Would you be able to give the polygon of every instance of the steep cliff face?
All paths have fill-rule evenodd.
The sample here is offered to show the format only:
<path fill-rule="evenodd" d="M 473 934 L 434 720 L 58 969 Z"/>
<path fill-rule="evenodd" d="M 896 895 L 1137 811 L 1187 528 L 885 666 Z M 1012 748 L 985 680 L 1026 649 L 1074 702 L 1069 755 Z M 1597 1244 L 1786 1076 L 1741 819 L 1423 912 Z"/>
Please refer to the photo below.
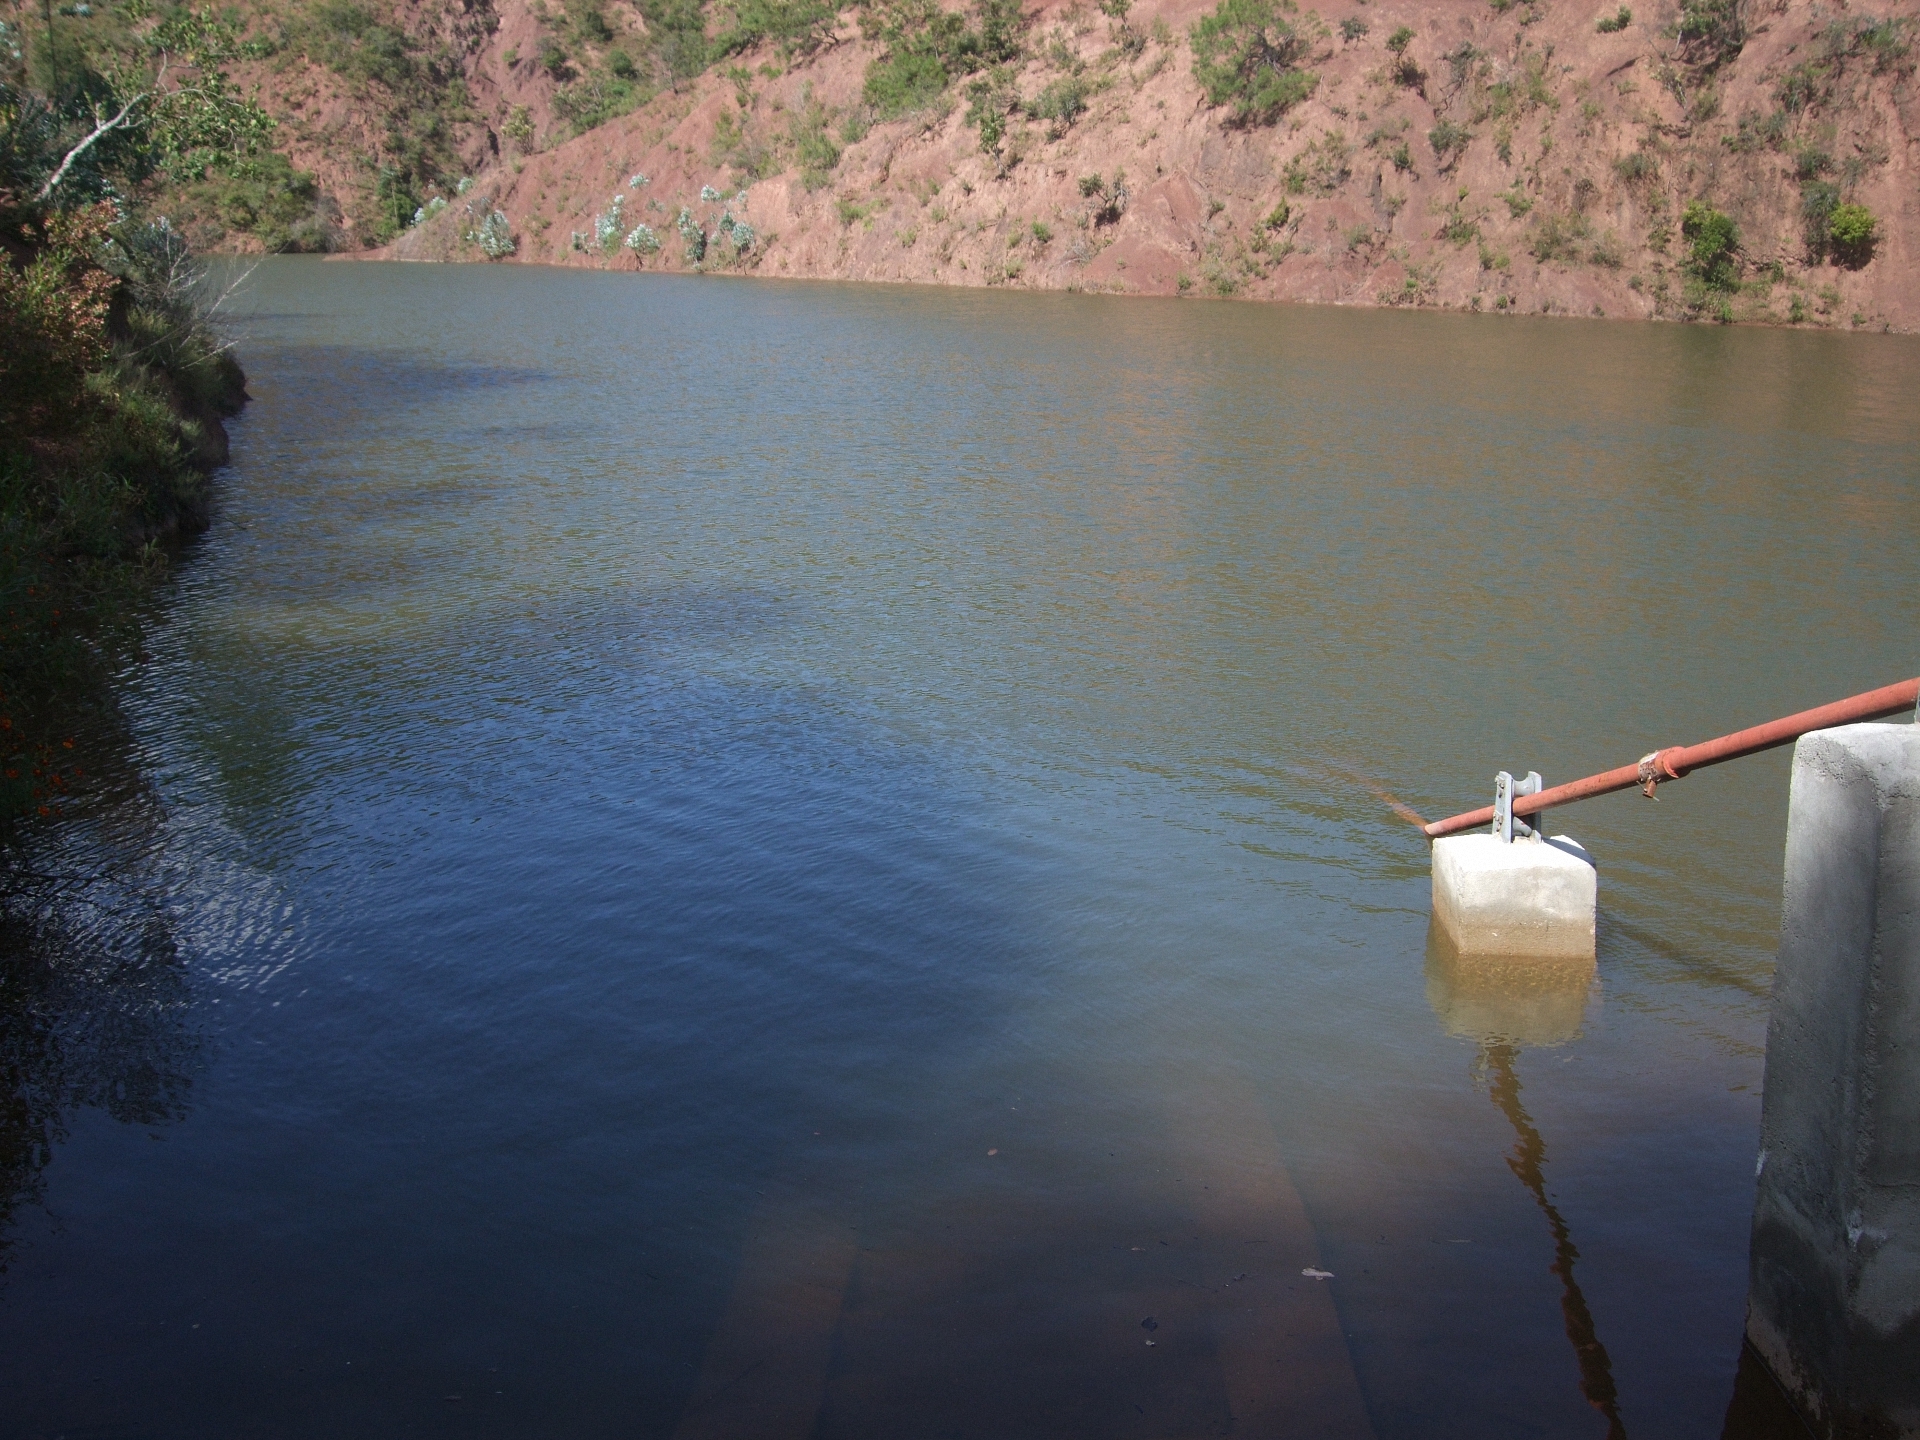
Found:
<path fill-rule="evenodd" d="M 1145 0 L 1118 15 L 1052 0 L 1026 9 L 1019 58 L 903 103 L 869 85 L 870 66 L 900 46 L 848 11 L 809 55 L 752 46 L 639 108 L 571 138 L 554 105 L 566 70 L 527 61 L 557 28 L 556 12 L 495 0 L 464 63 L 472 123 L 460 151 L 473 183 L 382 253 L 417 259 L 477 258 L 511 235 L 514 261 L 616 267 L 735 269 L 777 275 L 1623 316 L 1732 319 L 1912 330 L 1920 326 L 1920 268 L 1912 245 L 1920 217 L 1913 11 L 1795 0 L 1711 7 L 1722 29 L 1706 34 L 1669 0 L 1644 8 L 1340 0 L 1322 13 L 1280 13 L 1296 34 L 1304 99 L 1250 120 L 1211 100 L 1195 75 L 1192 26 L 1215 8 L 1201 0 Z M 600 50 L 584 49 L 583 70 L 623 43 L 649 44 L 647 20 L 608 6 Z M 1846 244 L 1830 232 L 1839 205 L 1863 207 L 1877 222 L 1871 240 Z M 1737 231 L 1714 230 L 1708 208 L 1731 218 Z M 488 247 L 473 239 L 497 210 Z"/>

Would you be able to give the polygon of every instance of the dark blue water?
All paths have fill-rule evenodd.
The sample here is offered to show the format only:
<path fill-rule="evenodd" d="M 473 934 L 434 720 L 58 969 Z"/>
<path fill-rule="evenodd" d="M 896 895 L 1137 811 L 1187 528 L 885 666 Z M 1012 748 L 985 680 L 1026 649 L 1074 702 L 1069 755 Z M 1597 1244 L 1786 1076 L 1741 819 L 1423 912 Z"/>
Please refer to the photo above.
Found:
<path fill-rule="evenodd" d="M 1737 1357 L 1785 792 L 1782 754 L 1564 814 L 1603 867 L 1598 978 L 1503 1010 L 1429 957 L 1426 846 L 1387 801 L 1433 816 L 1484 802 L 1499 767 L 1564 779 L 1911 674 L 1912 557 L 1920 537 L 1920 347 L 1904 339 L 555 272 L 272 262 L 255 273 L 237 318 L 252 385 L 213 530 L 178 569 L 123 700 L 147 792 L 99 802 L 48 845 L 113 867 L 125 907 L 74 919 L 58 1135 L 11 1223 L 0 1291 L 0 1430 L 16 1435 L 1505 1435 L 1717 1435 Z"/>

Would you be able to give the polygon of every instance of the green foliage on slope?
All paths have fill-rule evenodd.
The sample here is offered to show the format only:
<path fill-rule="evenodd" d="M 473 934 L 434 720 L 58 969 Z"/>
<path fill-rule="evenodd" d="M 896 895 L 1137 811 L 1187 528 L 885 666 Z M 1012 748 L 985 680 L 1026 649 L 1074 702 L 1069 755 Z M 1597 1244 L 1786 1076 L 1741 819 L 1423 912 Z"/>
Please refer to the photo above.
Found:
<path fill-rule="evenodd" d="M 205 524 L 205 471 L 224 454 L 217 422 L 243 399 L 240 370 L 214 337 L 199 301 L 201 279 L 177 230 L 142 214 L 141 197 L 162 179 L 201 183 L 252 164 L 272 124 L 226 78 L 236 45 L 233 28 L 204 12 L 178 11 L 161 19 L 130 3 L 100 26 L 41 49 L 0 47 L 0 374 L 0 822 L 55 809 L 73 781 L 65 732 L 86 691 L 99 689 L 107 653 L 97 643 L 125 618 L 128 599 L 157 561 L 157 538 Z"/>
<path fill-rule="evenodd" d="M 1313 93 L 1318 77 L 1301 67 L 1308 51 L 1307 40 L 1279 12 L 1273 0 L 1222 0 L 1216 9 L 1196 22 L 1189 31 L 1193 74 L 1214 107 L 1230 107 L 1237 122 L 1244 125 L 1269 124 Z"/>

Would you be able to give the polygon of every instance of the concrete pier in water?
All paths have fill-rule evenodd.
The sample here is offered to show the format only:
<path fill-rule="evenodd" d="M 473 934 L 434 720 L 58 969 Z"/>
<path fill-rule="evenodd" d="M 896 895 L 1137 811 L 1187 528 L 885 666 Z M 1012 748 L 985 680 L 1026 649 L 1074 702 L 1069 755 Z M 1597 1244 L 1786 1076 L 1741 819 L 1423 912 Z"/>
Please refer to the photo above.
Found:
<path fill-rule="evenodd" d="M 1762 1128 L 1752 1240 L 1747 1338 L 1819 1437 L 1920 1437 L 1920 725 L 1860 724 L 1806 734 L 1795 745 L 1785 858 L 1782 928 L 1767 1042 Z"/>
<path fill-rule="evenodd" d="M 1432 845 L 1433 918 L 1456 951 L 1467 956 L 1505 956 L 1537 961 L 1590 961 L 1594 960 L 1597 878 L 1593 862 L 1582 847 L 1564 836 L 1510 840 L 1485 833 L 1438 838 Z"/>

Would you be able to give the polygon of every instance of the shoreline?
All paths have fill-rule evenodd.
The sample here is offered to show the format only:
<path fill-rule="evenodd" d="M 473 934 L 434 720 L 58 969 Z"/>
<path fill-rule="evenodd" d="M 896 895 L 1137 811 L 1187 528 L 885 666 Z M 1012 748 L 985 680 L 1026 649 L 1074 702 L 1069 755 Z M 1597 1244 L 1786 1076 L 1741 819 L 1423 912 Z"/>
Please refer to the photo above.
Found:
<path fill-rule="evenodd" d="M 1794 323 L 1783 318 L 1714 320 L 1672 315 L 1582 314 L 1566 310 L 1481 309 L 1439 305 L 1401 306 L 1368 299 L 1316 300 L 1280 295 L 1230 295 L 1105 290 L 1074 286 L 1011 286 L 916 278 L 880 278 L 825 274 L 770 274 L 758 268 L 713 270 L 627 265 L 602 265 L 565 259 L 491 261 L 481 258 L 423 256 L 392 253 L 392 246 L 363 251 L 269 257 L 312 260 L 325 263 L 471 266 L 484 268 L 495 265 L 581 273 L 671 277 L 689 280 L 797 283 L 1090 297 L 1116 300 L 1164 301 L 1337 310 L 1374 310 L 1512 320 L 1543 320 L 1761 329 L 1816 334 L 1910 338 L 1920 335 L 1920 329 L 1805 323 Z"/>

